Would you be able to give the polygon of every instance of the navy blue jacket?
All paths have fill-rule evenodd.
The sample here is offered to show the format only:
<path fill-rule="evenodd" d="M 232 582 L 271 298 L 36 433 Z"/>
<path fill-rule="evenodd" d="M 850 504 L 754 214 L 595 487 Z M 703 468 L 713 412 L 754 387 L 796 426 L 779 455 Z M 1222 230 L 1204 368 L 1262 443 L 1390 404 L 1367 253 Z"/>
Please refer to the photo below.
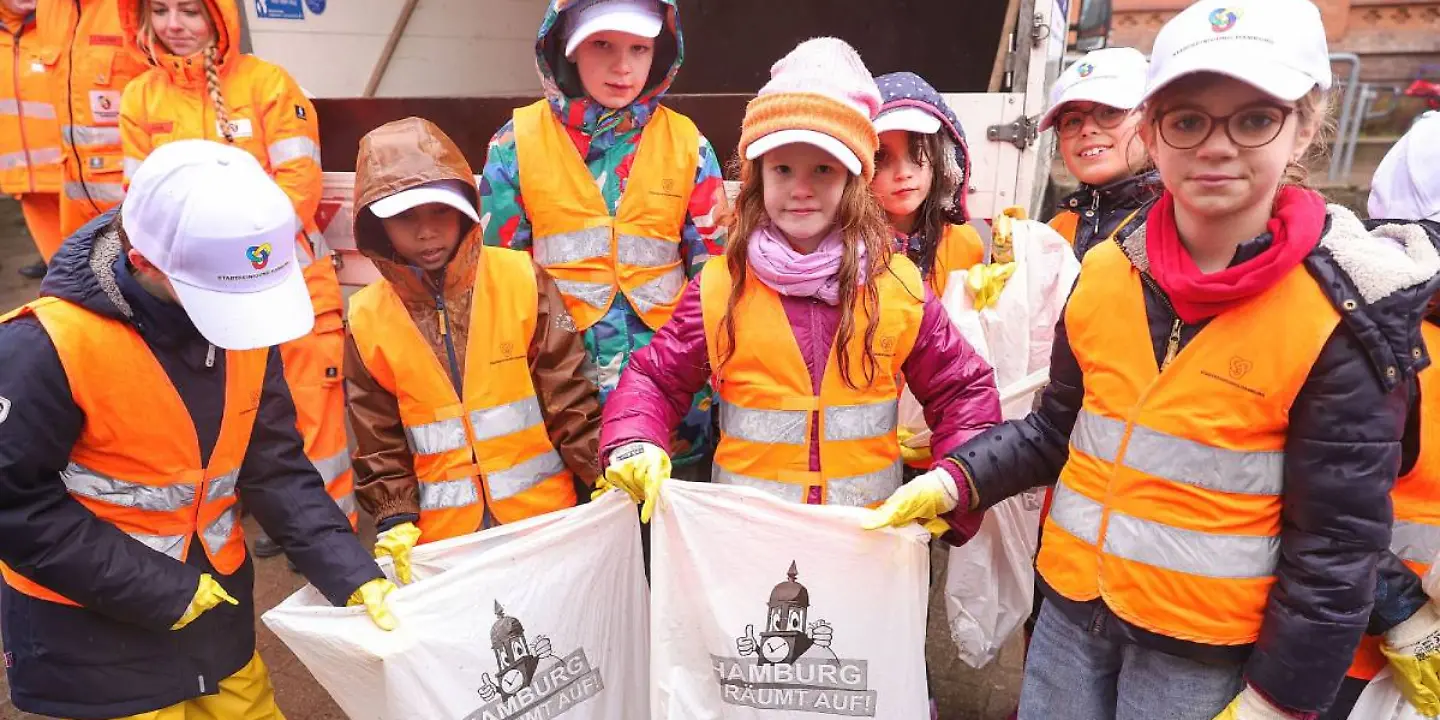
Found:
<path fill-rule="evenodd" d="M 1307 269 L 1339 310 L 1343 319 L 1323 349 L 1292 406 L 1284 469 L 1281 556 L 1258 642 L 1244 647 L 1209 646 L 1157 635 L 1115 617 L 1102 600 L 1075 602 L 1040 583 L 1045 599 L 1078 625 L 1102 629 L 1111 638 L 1210 663 L 1244 663 L 1247 681 L 1285 709 L 1316 713 L 1330 704 L 1364 631 L 1380 632 L 1409 616 L 1424 599 L 1413 576 L 1388 551 L 1392 518 L 1389 493 L 1402 463 L 1402 446 L 1413 377 L 1430 362 L 1419 335 L 1426 300 L 1437 290 L 1436 278 L 1365 304 L 1349 274 L 1326 247 L 1336 240 L 1332 218 L 1321 245 L 1304 261 Z M 1068 457 L 1068 441 L 1084 397 L 1083 374 L 1069 345 L 1063 316 L 1057 327 L 1051 362 L 1051 379 L 1035 412 L 1020 420 L 1002 423 L 951 453 L 969 472 L 982 508 L 1032 487 L 1054 484 Z M 1163 356 L 1174 317 L 1158 286 L 1148 281 L 1143 294 L 1157 365 Z M 1143 233 L 1136 233 L 1123 243 L 1133 263 L 1145 268 Z M 1241 246 L 1234 261 L 1241 262 L 1269 247 L 1268 234 Z M 1188 344 L 1205 326 L 1183 326 L 1180 343 Z"/>
<path fill-rule="evenodd" d="M 1158 198 L 1163 190 L 1158 171 L 1151 171 L 1129 176 L 1103 186 L 1081 184 L 1078 189 L 1060 200 L 1058 207 L 1060 212 L 1072 212 L 1079 216 L 1072 245 L 1078 259 L 1083 260 L 1085 253 L 1118 231 L 1124 236 L 1143 224 L 1147 210 Z M 1126 220 L 1132 220 L 1122 228 Z"/>
<path fill-rule="evenodd" d="M 38 600 L 5 587 L 0 598 L 0 621 L 12 701 L 22 711 L 82 720 L 119 717 L 154 710 L 217 691 L 217 683 L 246 665 L 254 651 L 253 569 L 249 557 L 233 575 L 222 576 L 211 567 L 204 552 L 192 550 L 184 564 L 148 548 L 97 517 L 68 494 L 59 476 L 87 419 L 72 398 L 64 368 L 47 333 L 32 316 L 0 325 L 0 396 L 9 401 L 9 413 L 0 424 L 0 559 L 15 571 L 83 605 L 79 608 Z M 271 350 L 253 433 L 236 488 L 241 502 L 305 575 L 333 603 L 341 606 L 358 586 L 381 575 L 305 457 L 278 351 Z M 133 324 L 166 372 L 193 420 L 206 463 L 218 437 L 224 404 L 225 355 L 205 341 L 179 306 L 156 299 L 137 284 L 119 250 L 114 211 L 93 221 L 69 239 L 54 258 L 40 292 Z M 211 573 L 241 605 L 220 604 L 180 631 L 170 630 L 193 598 L 201 573 Z"/>

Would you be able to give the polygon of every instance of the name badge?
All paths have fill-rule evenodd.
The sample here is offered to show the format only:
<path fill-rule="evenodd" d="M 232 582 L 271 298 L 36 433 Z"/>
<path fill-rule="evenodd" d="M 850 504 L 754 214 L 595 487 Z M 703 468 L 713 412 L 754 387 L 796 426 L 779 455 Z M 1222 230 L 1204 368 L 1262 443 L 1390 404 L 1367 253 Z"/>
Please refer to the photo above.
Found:
<path fill-rule="evenodd" d="M 89 94 L 92 117 L 95 125 L 118 125 L 121 91 L 105 90 L 92 90 Z"/>
<path fill-rule="evenodd" d="M 230 134 L 236 139 L 253 137 L 253 130 L 251 120 L 246 118 L 240 118 L 229 121 Z M 218 136 L 224 137 L 224 129 L 217 120 L 216 128 Z"/>

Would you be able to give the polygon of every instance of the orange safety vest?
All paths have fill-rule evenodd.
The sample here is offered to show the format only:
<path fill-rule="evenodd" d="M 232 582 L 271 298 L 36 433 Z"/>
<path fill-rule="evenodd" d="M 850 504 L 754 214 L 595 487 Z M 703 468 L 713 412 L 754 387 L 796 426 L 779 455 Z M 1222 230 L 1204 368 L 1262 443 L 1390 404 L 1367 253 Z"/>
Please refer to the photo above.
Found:
<path fill-rule="evenodd" d="M 701 276 L 702 315 L 715 387 L 720 398 L 719 425 L 721 437 L 715 456 L 714 482 L 757 487 L 791 501 L 862 506 L 883 502 L 903 482 L 897 434 L 899 385 L 896 378 L 915 344 L 923 313 L 923 283 L 916 265 L 898 253 L 891 258 L 890 271 L 875 278 L 881 318 L 873 338 L 877 377 L 864 386 L 864 339 L 871 320 L 858 297 L 854 311 L 856 329 L 848 348 L 850 375 L 859 388 L 848 387 L 839 371 L 837 344 L 830 351 L 818 397 L 778 294 L 749 273 L 736 309 L 735 350 L 723 364 L 721 351 L 729 345 L 720 324 L 727 311 L 732 279 L 724 257 L 711 258 Z M 810 471 L 811 432 L 820 435 L 820 471 Z M 812 427 L 812 413 L 818 413 L 818 427 Z"/>
<path fill-rule="evenodd" d="M 1070 438 L 1069 460 L 1061 471 L 1037 565 L 1046 582 L 1064 597 L 1080 602 L 1101 598 L 1114 613 L 1131 624 L 1168 637 L 1212 645 L 1240 645 L 1256 641 L 1279 557 L 1284 457 L 1289 409 L 1340 317 L 1303 267 L 1296 267 L 1271 288 L 1242 305 L 1217 316 L 1163 369 L 1156 367 L 1144 304 L 1141 277 L 1121 248 L 1111 242 L 1091 249 L 1065 315 L 1069 342 L 1084 375 L 1084 401 Z"/>
<path fill-rule="evenodd" d="M 534 259 L 553 276 L 578 327 L 585 331 L 605 315 L 619 289 L 650 328 L 658 330 L 674 313 L 687 280 L 679 247 L 698 162 L 699 133 L 691 119 L 659 106 L 645 126 L 617 212 L 612 215 L 595 181 L 566 131 L 544 99 L 513 112 L 520 190 L 532 229 Z"/>
<path fill-rule="evenodd" d="M 215 570 L 227 575 L 238 570 L 247 553 L 236 507 L 236 488 L 261 396 L 268 351 L 227 351 L 225 401 L 220 431 L 208 464 L 201 464 L 194 425 L 185 404 L 143 339 L 127 323 L 103 317 L 62 299 L 47 296 L 0 317 L 2 323 L 24 315 L 36 316 L 56 348 L 74 400 L 87 419 L 60 478 L 72 497 L 97 516 L 157 552 L 185 563 L 196 535 Z M 0 571 L 9 587 L 34 598 L 70 605 L 78 604 L 1 564 Z"/>
<path fill-rule="evenodd" d="M 984 261 L 984 244 L 977 231 L 969 225 L 952 225 L 947 226 L 937 251 L 935 261 L 929 280 L 932 292 L 937 299 L 943 297 L 947 286 L 950 273 L 955 271 L 968 269 Z"/>
<path fill-rule="evenodd" d="M 52 99 L 49 72 L 57 53 L 56 49 L 45 45 L 32 22 L 21 28 L 0 35 L 0 44 L 9 44 L 8 52 L 0 50 L 0 100 L 0 192 L 13 195 L 33 193 L 58 193 L 61 188 L 61 141 L 56 109 Z"/>
<path fill-rule="evenodd" d="M 476 271 L 461 399 L 446 371 L 388 281 L 381 279 L 353 295 L 349 312 L 351 333 L 362 361 L 374 379 L 397 398 L 401 421 L 412 451 L 419 488 L 421 541 L 426 542 L 472 533 L 482 528 L 486 507 L 500 523 L 510 523 L 577 504 L 572 475 L 550 440 L 526 358 L 537 323 L 538 284 L 530 257 L 523 252 L 484 247 Z"/>
<path fill-rule="evenodd" d="M 1440 550 L 1440 414 L 1440 371 L 1433 366 L 1419 373 L 1420 395 L 1420 453 L 1412 469 L 1396 481 L 1391 494 L 1394 518 L 1390 549 L 1410 569 L 1423 578 Z M 1372 680 L 1387 662 L 1380 650 L 1381 636 L 1365 635 L 1347 676 Z M 1440 328 L 1429 320 L 1422 322 L 1421 331 L 1426 346 L 1430 351 L 1440 350 Z"/>
<path fill-rule="evenodd" d="M 1064 238 L 1073 246 L 1078 232 L 1079 216 L 1076 212 L 1067 210 L 1061 212 L 1052 218 L 1047 224 Z"/>

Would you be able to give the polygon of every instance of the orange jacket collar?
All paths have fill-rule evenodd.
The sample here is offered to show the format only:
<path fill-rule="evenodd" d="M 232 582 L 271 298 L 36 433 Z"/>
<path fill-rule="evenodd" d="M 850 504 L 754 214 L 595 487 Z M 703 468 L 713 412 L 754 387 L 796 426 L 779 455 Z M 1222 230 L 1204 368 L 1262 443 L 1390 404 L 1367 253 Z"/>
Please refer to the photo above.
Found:
<path fill-rule="evenodd" d="M 198 53 L 189 57 L 177 56 L 164 51 L 163 47 L 155 47 L 153 58 L 144 51 L 138 40 L 141 13 L 148 7 L 148 0 L 119 0 L 119 12 L 126 43 L 127 50 L 145 62 L 157 65 L 178 85 L 203 85 L 205 81 L 203 54 Z M 239 10 L 235 0 L 202 0 L 207 12 L 215 24 L 217 48 L 217 66 L 221 72 L 239 56 L 240 30 Z"/>

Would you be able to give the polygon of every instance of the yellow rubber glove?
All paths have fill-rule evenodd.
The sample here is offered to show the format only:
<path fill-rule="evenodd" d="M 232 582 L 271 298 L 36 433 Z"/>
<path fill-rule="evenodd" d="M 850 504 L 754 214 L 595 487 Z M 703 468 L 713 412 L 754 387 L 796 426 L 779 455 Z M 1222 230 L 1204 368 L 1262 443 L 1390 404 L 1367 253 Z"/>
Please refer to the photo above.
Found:
<path fill-rule="evenodd" d="M 171 628 L 172 631 L 179 630 L 187 626 L 202 614 L 224 602 L 234 605 L 238 605 L 238 601 L 228 594 L 210 574 L 201 574 L 196 592 L 183 614 Z"/>
<path fill-rule="evenodd" d="M 1434 602 L 1429 602 L 1408 619 L 1386 633 L 1380 648 L 1388 661 L 1394 682 L 1401 693 L 1420 713 L 1428 717 L 1440 716 L 1440 611 Z"/>
<path fill-rule="evenodd" d="M 358 588 L 348 599 L 347 606 L 357 606 L 363 604 L 368 615 L 374 624 L 383 631 L 392 631 L 398 626 L 398 622 L 388 605 L 386 597 L 398 587 L 386 578 L 378 578 L 367 582 Z"/>
<path fill-rule="evenodd" d="M 997 302 L 1008 280 L 1014 273 L 1017 267 L 1015 262 L 1009 262 L 972 266 L 966 275 L 966 284 L 976 310 L 982 310 L 992 306 Z"/>
<path fill-rule="evenodd" d="M 916 434 L 908 428 L 900 427 L 897 432 L 902 460 L 907 464 L 929 464 L 932 458 L 931 448 L 927 445 L 919 448 L 909 447 L 905 443 Z"/>
<path fill-rule="evenodd" d="M 608 485 L 624 490 L 636 503 L 642 503 L 641 520 L 648 523 L 651 518 L 660 487 L 671 476 L 671 459 L 659 446 L 645 442 L 633 442 L 618 448 L 611 453 L 604 480 Z"/>
<path fill-rule="evenodd" d="M 866 519 L 862 523 L 863 528 L 870 530 L 886 527 L 899 527 L 915 522 L 927 523 L 952 510 L 959 504 L 960 491 L 950 473 L 940 467 L 917 477 L 899 488 L 877 509 L 870 510 Z"/>
<path fill-rule="evenodd" d="M 421 538 L 421 531 L 415 524 L 407 522 L 395 526 L 377 536 L 374 548 L 374 557 L 378 559 L 385 556 L 392 557 L 397 578 L 402 585 L 412 583 L 411 552 Z"/>
<path fill-rule="evenodd" d="M 1292 716 L 1275 707 L 1256 691 L 1247 686 L 1214 720 L 1293 720 Z"/>

